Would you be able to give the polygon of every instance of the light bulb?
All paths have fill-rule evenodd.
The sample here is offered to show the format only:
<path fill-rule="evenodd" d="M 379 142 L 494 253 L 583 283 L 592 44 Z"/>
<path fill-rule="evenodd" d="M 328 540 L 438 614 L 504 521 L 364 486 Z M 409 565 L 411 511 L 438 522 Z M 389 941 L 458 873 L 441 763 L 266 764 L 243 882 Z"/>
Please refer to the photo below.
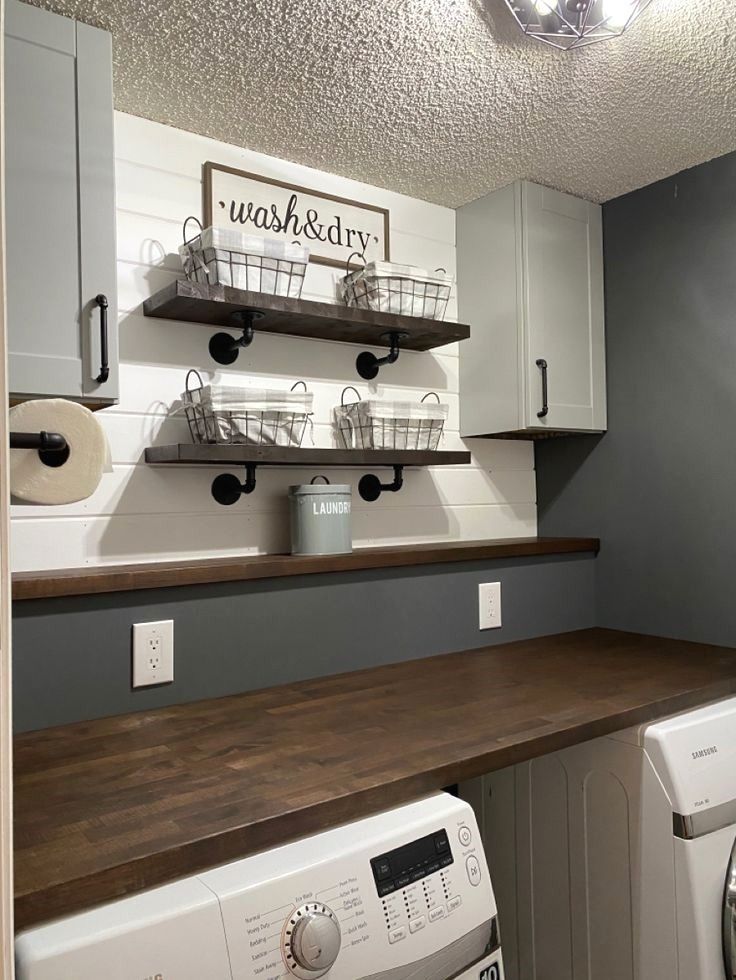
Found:
<path fill-rule="evenodd" d="M 634 5 L 634 0 L 604 0 L 603 7 L 603 14 L 607 26 L 613 29 L 618 29 L 624 27 L 627 23 L 631 15 Z"/>

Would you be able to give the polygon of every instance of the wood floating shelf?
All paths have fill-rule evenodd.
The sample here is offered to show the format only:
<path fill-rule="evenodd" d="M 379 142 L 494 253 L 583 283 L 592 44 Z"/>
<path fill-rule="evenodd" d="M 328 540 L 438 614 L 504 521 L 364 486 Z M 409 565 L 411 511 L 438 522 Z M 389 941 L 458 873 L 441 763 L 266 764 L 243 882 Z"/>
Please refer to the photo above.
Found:
<path fill-rule="evenodd" d="M 209 326 L 233 327 L 232 316 L 255 308 L 265 315 L 254 324 L 257 331 L 383 347 L 391 347 L 387 334 L 398 331 L 407 334 L 401 345 L 405 350 L 426 351 L 470 337 L 470 326 L 451 322 L 359 309 L 336 304 L 291 298 L 237 289 L 233 287 L 195 283 L 185 279 L 179 279 L 162 289 L 144 302 L 144 314 L 149 317 L 197 323 Z"/>
<path fill-rule="evenodd" d="M 229 286 L 203 284 L 180 279 L 168 285 L 144 302 L 144 315 L 176 321 L 194 322 L 213 327 L 224 327 L 244 332 L 239 341 L 227 334 L 217 333 L 210 339 L 210 353 L 219 363 L 228 364 L 234 361 L 240 347 L 247 346 L 257 331 L 308 338 L 391 348 L 390 361 L 379 360 L 379 364 L 396 361 L 399 350 L 427 351 L 470 337 L 470 326 L 440 320 L 360 309 L 334 303 L 317 302 L 237 289 Z"/>
<path fill-rule="evenodd" d="M 343 450 L 339 449 L 266 446 L 197 444 L 175 444 L 145 449 L 146 463 L 163 464 L 235 466 L 248 463 L 273 466 L 320 466 L 343 467 L 390 466 L 396 465 L 422 467 L 438 465 L 460 465 L 470 463 L 472 455 L 466 451 L 385 450 Z"/>
<path fill-rule="evenodd" d="M 530 537 L 469 541 L 450 541 L 356 549 L 351 554 L 322 556 L 299 556 L 280 554 L 231 556 L 215 558 L 98 566 L 14 573 L 12 579 L 12 596 L 14 601 L 51 598 L 232 582 L 238 582 L 306 575 L 338 573 L 473 561 L 491 561 L 545 556 L 598 553 L 600 543 L 597 538 L 549 538 Z"/>
<path fill-rule="evenodd" d="M 246 469 L 246 481 L 242 484 L 233 474 L 220 474 L 212 483 L 212 495 L 219 504 L 231 505 L 237 502 L 241 495 L 253 492 L 256 486 L 256 466 L 354 467 L 367 468 L 383 466 L 391 467 L 395 473 L 393 483 L 383 483 L 373 474 L 365 474 L 359 482 L 359 492 L 364 501 L 376 501 L 382 492 L 397 492 L 403 487 L 403 467 L 424 467 L 436 465 L 460 465 L 470 463 L 471 453 L 464 451 L 381 450 L 351 450 L 266 446 L 197 444 L 191 443 L 146 448 L 145 462 L 153 464 L 236 466 L 243 465 Z"/>
<path fill-rule="evenodd" d="M 449 785 L 736 693 L 736 650 L 606 630 L 585 630 L 389 665 L 217 699 L 89 721 L 16 736 L 14 752 L 15 802 L 15 910 L 18 929 L 170 881 L 411 800 Z M 401 657 L 401 637 L 394 637 L 386 659 Z"/>

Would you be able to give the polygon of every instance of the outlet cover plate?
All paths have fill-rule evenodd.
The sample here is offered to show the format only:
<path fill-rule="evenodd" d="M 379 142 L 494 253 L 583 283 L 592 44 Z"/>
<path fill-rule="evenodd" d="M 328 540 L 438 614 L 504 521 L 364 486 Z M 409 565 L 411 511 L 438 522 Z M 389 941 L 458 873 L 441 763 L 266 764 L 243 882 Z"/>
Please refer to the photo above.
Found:
<path fill-rule="evenodd" d="M 484 583 L 479 585 L 479 629 L 484 630 L 502 627 L 501 604 L 501 585 L 499 581 L 492 583 Z"/>
<path fill-rule="evenodd" d="M 173 620 L 134 624 L 133 629 L 132 674 L 132 684 L 134 688 L 171 683 L 174 679 Z"/>

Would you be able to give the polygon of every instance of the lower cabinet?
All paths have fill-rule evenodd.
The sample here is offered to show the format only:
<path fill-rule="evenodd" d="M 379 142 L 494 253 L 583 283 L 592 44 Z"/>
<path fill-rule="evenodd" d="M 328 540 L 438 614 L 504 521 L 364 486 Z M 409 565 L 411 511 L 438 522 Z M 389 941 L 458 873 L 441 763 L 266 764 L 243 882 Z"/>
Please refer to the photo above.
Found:
<path fill-rule="evenodd" d="M 7 0 L 5 37 L 6 245 L 9 388 L 11 397 L 56 395 L 91 402 L 113 403 L 118 397 L 118 363 L 114 164 L 111 37 L 106 32 L 13 0 Z"/>
<path fill-rule="evenodd" d="M 521 180 L 457 210 L 458 294 L 460 319 L 471 324 L 471 337 L 460 345 L 460 421 L 462 436 L 512 435 L 530 437 L 569 432 L 600 432 L 606 430 L 606 410 L 601 206 Z"/>

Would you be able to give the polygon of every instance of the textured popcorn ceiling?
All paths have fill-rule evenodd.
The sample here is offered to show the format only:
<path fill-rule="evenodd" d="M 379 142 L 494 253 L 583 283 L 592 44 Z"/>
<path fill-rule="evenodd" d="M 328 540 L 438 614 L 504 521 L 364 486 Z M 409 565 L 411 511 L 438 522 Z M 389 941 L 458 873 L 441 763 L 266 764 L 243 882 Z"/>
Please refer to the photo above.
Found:
<path fill-rule="evenodd" d="M 462 204 L 522 176 L 599 202 L 736 148 L 736 52 L 734 0 L 655 0 L 624 37 L 563 53 L 523 37 L 500 0 L 34 0 L 37 4 L 109 30 L 114 34 L 116 106 L 121 110 L 242 146 L 451 206 Z"/>

